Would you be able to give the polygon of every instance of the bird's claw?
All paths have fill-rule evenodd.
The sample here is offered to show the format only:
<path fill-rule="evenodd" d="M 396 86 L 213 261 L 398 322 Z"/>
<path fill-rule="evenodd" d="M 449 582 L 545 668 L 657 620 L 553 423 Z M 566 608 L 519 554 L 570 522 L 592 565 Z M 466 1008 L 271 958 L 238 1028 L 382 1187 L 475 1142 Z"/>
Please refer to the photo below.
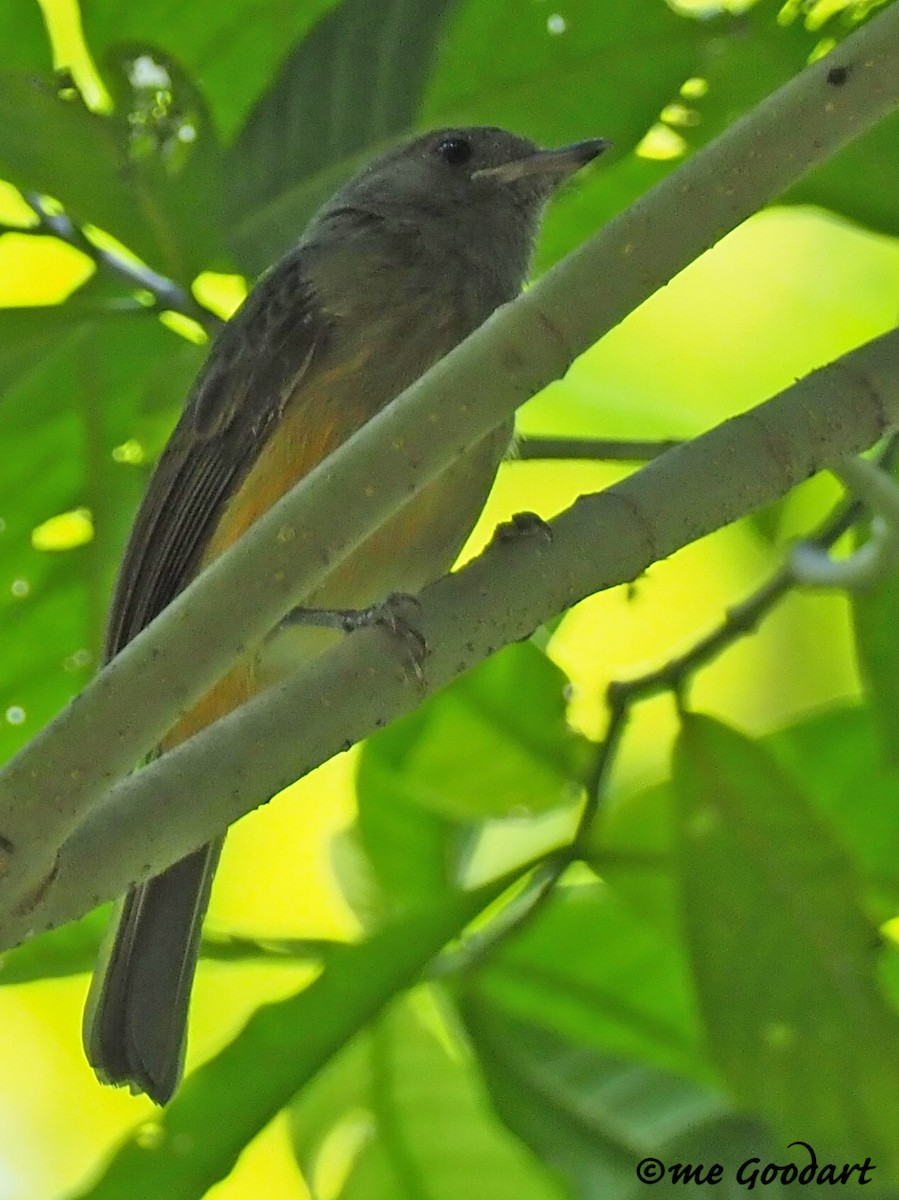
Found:
<path fill-rule="evenodd" d="M 424 680 L 423 665 L 428 652 L 428 646 L 416 623 L 420 608 L 419 600 L 411 594 L 397 592 L 388 595 L 384 600 L 362 609 L 314 609 L 299 607 L 290 611 L 284 619 L 286 625 L 311 625 L 334 629 L 349 635 L 359 629 L 380 626 L 399 639 L 405 650 L 412 672 L 419 683 Z"/>

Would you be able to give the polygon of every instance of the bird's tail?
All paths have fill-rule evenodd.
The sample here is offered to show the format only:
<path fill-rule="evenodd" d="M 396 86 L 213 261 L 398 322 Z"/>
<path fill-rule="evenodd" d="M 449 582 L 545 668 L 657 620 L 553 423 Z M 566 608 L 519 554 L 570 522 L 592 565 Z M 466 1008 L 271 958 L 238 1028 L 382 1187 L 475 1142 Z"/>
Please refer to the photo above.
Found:
<path fill-rule="evenodd" d="M 123 900 L 94 975 L 84 1017 L 84 1044 L 88 1059 L 101 1080 L 145 1092 L 160 1105 L 166 1103 L 176 1089 L 183 1067 L 189 999 L 199 951 L 201 926 L 222 844 L 220 839 L 191 854 L 156 877 L 130 890 Z"/>

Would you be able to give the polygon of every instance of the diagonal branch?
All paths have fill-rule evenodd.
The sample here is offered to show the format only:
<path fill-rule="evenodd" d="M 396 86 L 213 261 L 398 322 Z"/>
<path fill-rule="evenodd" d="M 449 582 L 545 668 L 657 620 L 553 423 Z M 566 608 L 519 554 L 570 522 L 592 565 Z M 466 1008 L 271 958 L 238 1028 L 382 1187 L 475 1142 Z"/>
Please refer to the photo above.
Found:
<path fill-rule="evenodd" d="M 899 104 L 899 4 L 877 15 L 824 59 L 808 68 L 685 164 L 495 316 L 300 483 L 130 644 L 61 715 L 0 772 L 0 850 L 4 853 L 0 910 L 11 912 L 47 882 L 54 854 L 94 804 L 218 678 L 247 644 L 263 636 L 363 539 L 538 389 L 563 374 L 569 362 L 725 233 Z M 817 397 L 817 382 L 801 391 L 806 403 L 828 417 L 810 429 L 807 409 L 797 413 L 801 470 L 771 472 L 769 432 L 748 417 L 740 425 L 746 445 L 729 447 L 730 460 L 700 461 L 705 474 L 679 480 L 695 504 L 678 524 L 663 538 L 647 514 L 658 512 L 652 482 L 668 474 L 640 472 L 639 508 L 633 508 L 629 480 L 602 497 L 585 500 L 556 525 L 563 556 L 538 608 L 544 615 L 572 602 L 584 581 L 576 562 L 598 532 L 584 516 L 596 508 L 620 537 L 617 577 L 630 578 L 656 557 L 749 510 L 828 461 L 867 446 L 882 432 L 888 417 L 878 398 L 847 376 L 853 404 L 833 405 Z M 533 627 L 533 608 L 523 620 L 516 606 L 538 581 L 517 576 L 508 589 L 476 568 L 430 590 L 435 599 L 478 580 L 484 596 L 462 608 L 480 632 L 470 640 L 482 655 Z M 382 646 L 362 633 L 349 657 L 342 646 L 323 677 L 320 665 L 306 677 L 323 686 L 330 671 L 355 671 L 354 654 Z M 425 628 L 436 651 L 431 666 L 436 678 L 449 667 L 436 630 Z M 373 705 L 360 702 L 354 737 L 368 729 Z M 721 491 L 713 522 L 698 519 L 710 494 Z M 400 708 L 400 697 L 388 689 L 374 709 Z M 454 667 L 474 661 L 474 652 L 455 647 Z M 682 462 L 683 446 L 655 463 Z M 377 490 L 372 495 L 370 463 L 378 462 Z M 567 543 L 570 533 L 587 539 L 576 550 Z M 162 866 L 158 850 L 140 862 Z M 696 496 L 696 479 L 704 480 L 708 494 Z M 606 585 L 590 572 L 590 590 Z M 881 362 L 881 384 L 890 376 Z"/>
<path fill-rule="evenodd" d="M 873 443 L 899 418 L 899 333 L 896 329 L 808 377 L 757 408 L 668 453 L 605 492 L 583 497 L 542 530 L 499 536 L 479 558 L 427 588 L 421 595 L 420 626 L 429 646 L 423 686 L 404 666 L 402 651 L 380 629 L 362 629 L 282 683 L 113 787 L 104 803 L 94 808 L 62 849 L 54 876 L 28 915 L 11 915 L 0 923 L 0 947 L 11 945 L 32 930 L 58 924 L 121 892 L 132 881 L 155 874 L 304 773 L 419 703 L 424 692 L 434 691 L 502 645 L 529 635 L 543 620 L 592 593 L 634 579 L 652 563 L 759 506 L 772 502 L 817 469 Z"/>

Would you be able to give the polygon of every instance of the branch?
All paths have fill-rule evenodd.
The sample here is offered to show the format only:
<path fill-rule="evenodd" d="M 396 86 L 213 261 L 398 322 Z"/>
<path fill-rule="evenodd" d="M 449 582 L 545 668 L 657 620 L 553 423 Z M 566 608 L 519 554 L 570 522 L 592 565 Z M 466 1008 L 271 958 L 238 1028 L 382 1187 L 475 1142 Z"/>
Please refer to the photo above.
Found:
<path fill-rule="evenodd" d="M 806 378 L 759 407 L 674 450 L 604 492 L 585 496 L 544 528 L 497 537 L 482 556 L 427 588 L 421 595 L 420 628 L 430 648 L 423 681 L 409 677 L 400 647 L 380 628 L 361 629 L 292 676 L 112 788 L 104 803 L 94 808 L 59 853 L 56 872 L 27 915 L 10 913 L 0 925 L 0 948 L 14 943 L 32 930 L 56 925 L 123 891 L 130 882 L 156 874 L 294 780 L 399 715 L 504 644 L 526 637 L 546 618 L 591 594 L 634 579 L 653 563 L 749 511 L 777 499 L 816 470 L 877 440 L 899 417 L 899 329 L 872 342 Z M 50 769 L 34 786 L 60 785 Z"/>
<path fill-rule="evenodd" d="M 833 466 L 831 470 L 846 486 L 864 500 L 873 514 L 868 540 L 854 550 L 848 557 L 837 560 L 831 558 L 826 547 L 803 541 L 794 548 L 789 566 L 798 584 L 860 591 L 867 590 L 884 581 L 895 572 L 899 558 L 899 488 L 893 478 L 880 467 L 863 458 L 849 458 Z"/>
<path fill-rule="evenodd" d="M 634 678 L 611 683 L 608 690 L 609 705 L 612 713 L 625 717 L 634 704 L 665 691 L 674 692 L 682 701 L 685 688 L 695 675 L 738 640 L 754 632 L 779 601 L 792 590 L 807 583 L 796 570 L 792 554 L 786 563 L 749 596 L 729 609 L 719 626 L 696 641 L 694 645 L 659 668 Z M 818 530 L 802 540 L 799 545 L 824 555 L 865 513 L 865 504 L 858 500 L 839 504 Z M 899 451 L 899 437 L 893 435 L 880 461 L 880 470 L 886 470 Z"/>
<path fill-rule="evenodd" d="M 63 212 L 51 212 L 37 193 L 26 193 L 24 198 L 38 218 L 38 224 L 21 228 L 6 226 L 0 227 L 0 232 L 15 232 L 27 235 L 50 235 L 72 246 L 94 261 L 96 265 L 119 277 L 130 287 L 148 292 L 153 298 L 152 306 L 140 305 L 148 312 L 171 311 L 179 313 L 197 322 L 213 337 L 222 327 L 224 323 L 217 315 L 196 300 L 193 295 L 168 278 L 159 274 L 137 260 L 127 259 L 99 246 Z"/>
<path fill-rule="evenodd" d="M 47 883 L 55 851 L 71 835 L 92 804 L 132 767 L 222 674 L 245 647 L 264 636 L 372 531 L 513 412 L 528 396 L 564 373 L 571 360 L 743 219 L 899 104 L 899 4 L 873 18 L 829 55 L 789 82 L 498 313 L 321 464 L 191 585 L 0 773 L 1 911 L 26 907 Z M 584 518 L 594 508 L 631 543 L 620 542 L 615 576 L 632 579 L 648 562 L 771 498 L 822 464 L 870 445 L 897 413 L 879 402 L 877 387 L 894 380 L 876 355 L 874 394 L 848 378 L 835 403 L 824 394 L 825 419 L 809 428 L 806 410 L 797 414 L 800 442 L 779 431 L 802 460 L 770 472 L 768 436 L 749 418 L 738 424 L 748 445 L 728 447 L 729 459 L 700 460 L 703 474 L 682 478 L 669 529 L 663 537 L 645 514 L 656 512 L 652 480 L 668 476 L 640 474 L 640 517 L 635 523 L 627 481 L 604 497 L 584 501 L 556 526 L 563 555 L 541 601 L 523 617 L 516 607 L 537 583 L 517 574 L 517 592 L 470 570 L 430 589 L 435 601 L 479 579 L 480 599 L 457 597 L 482 634 L 461 644 L 440 621 L 425 630 L 436 650 L 431 664 L 435 679 L 446 678 L 513 637 L 524 636 L 541 618 L 579 598 L 585 554 L 565 541 L 569 529 L 595 541 L 598 528 Z M 171 861 L 168 850 L 205 840 L 214 824 L 207 813 L 198 826 L 144 857 L 99 864 L 110 870 L 95 896 Z M 370 681 L 355 674 L 363 647 L 383 649 L 375 635 L 358 634 L 347 663 L 345 647 L 306 677 L 322 686 L 347 670 L 356 688 Z M 382 702 L 369 697 L 341 739 L 360 735 L 384 712 L 412 705 L 406 684 L 397 695 L 395 678 Z M 818 404 L 817 382 L 799 388 L 810 408 Z M 309 713 L 322 708 L 323 691 L 313 698 L 302 690 Z M 710 523 L 707 496 L 718 489 L 722 499 Z M 656 461 L 682 463 L 687 446 Z M 445 629 L 452 650 L 452 672 L 440 639 Z M 589 590 L 609 585 L 591 571 Z M 685 494 L 692 498 L 691 512 L 682 512 Z M 181 803 L 182 814 L 199 807 Z"/>
<path fill-rule="evenodd" d="M 553 894 L 568 866 L 579 857 L 598 866 L 588 844 L 593 827 L 607 792 L 608 780 L 634 705 L 664 691 L 672 691 L 681 703 L 688 682 L 735 642 L 756 630 L 763 620 L 789 591 L 805 582 L 795 569 L 795 549 L 790 559 L 750 596 L 731 608 L 717 628 L 697 640 L 694 645 L 659 668 L 632 679 L 612 682 L 606 691 L 610 718 L 604 739 L 597 746 L 593 766 L 585 785 L 586 798 L 572 842 L 550 853 L 535 870 L 526 887 L 482 933 L 470 937 L 457 952 L 448 952 L 440 966 L 446 971 L 470 969 L 494 952 L 497 946 L 532 922 Z M 808 550 L 823 556 L 865 513 L 865 504 L 858 500 L 840 503 L 822 525 L 799 544 Z M 899 436 L 893 434 L 877 466 L 866 465 L 887 474 L 899 450 Z"/>
<path fill-rule="evenodd" d="M 523 436 L 516 439 L 514 456 L 511 461 L 543 459 L 569 459 L 628 462 L 632 463 L 645 462 L 657 457 L 680 444 L 680 440 L 644 440 L 584 438 L 547 436 Z"/>

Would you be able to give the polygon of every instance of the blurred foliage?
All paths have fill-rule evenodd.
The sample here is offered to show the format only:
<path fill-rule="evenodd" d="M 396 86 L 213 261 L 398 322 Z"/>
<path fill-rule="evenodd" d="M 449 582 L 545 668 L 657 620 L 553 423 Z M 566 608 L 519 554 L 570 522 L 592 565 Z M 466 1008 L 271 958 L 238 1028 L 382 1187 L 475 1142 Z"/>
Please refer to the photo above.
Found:
<path fill-rule="evenodd" d="M 788 598 L 760 632 L 702 673 L 693 698 L 756 733 L 646 703 L 634 715 L 582 864 L 546 895 L 527 878 L 502 899 L 497 878 L 569 841 L 596 767 L 600 683 L 662 663 L 780 560 L 786 540 L 813 525 L 835 493 L 816 482 L 758 518 L 654 568 L 632 591 L 584 605 L 535 642 L 509 648 L 367 744 L 357 759 L 355 808 L 326 792 L 314 838 L 316 868 L 284 846 L 310 908 L 282 903 L 282 919 L 205 941 L 197 1007 L 224 1008 L 246 994 L 227 1031 L 201 1043 L 198 1066 L 164 1115 L 135 1125 L 146 1106 L 100 1092 L 83 1067 L 78 1104 L 61 1097 L 60 1122 L 107 1114 L 76 1149 L 41 1115 L 33 1131 L 0 1138 L 0 1194 L 197 1197 L 233 1170 L 217 1195 L 309 1195 L 326 1200 L 425 1196 L 605 1200 L 639 1195 L 638 1161 L 725 1163 L 721 1192 L 735 1194 L 734 1169 L 746 1158 L 789 1162 L 793 1138 L 812 1141 L 821 1161 L 876 1161 L 874 1196 L 899 1190 L 899 973 L 891 923 L 899 907 L 895 580 L 823 616 L 804 599 Z M 205 350 L 168 328 L 137 283 L 52 240 L 22 196 L 39 193 L 100 245 L 191 290 L 203 271 L 254 276 L 286 249 L 320 201 L 366 158 L 411 130 L 465 121 L 507 125 L 550 144 L 603 133 L 616 141 L 608 160 L 554 204 L 537 254 L 542 270 L 851 29 L 876 4 L 758 3 L 741 12 L 658 0 L 570 0 L 560 7 L 512 0 L 233 0 L 228 4 L 89 0 L 82 45 L 68 0 L 45 0 L 54 46 L 34 0 L 0 6 L 0 198 L 0 297 L 28 295 L 30 307 L 0 307 L 0 622 L 0 750 L 6 758 L 77 691 L 97 665 L 107 595 L 135 506 Z M 899 278 L 899 117 L 892 117 L 792 188 L 785 201 L 830 209 L 844 228 L 796 215 L 766 227 L 778 268 L 759 277 L 757 241 L 729 238 L 710 269 L 699 263 L 525 411 L 523 427 L 549 433 L 676 437 L 696 430 L 895 321 Z M 0 968 L 6 1029 L 16 1029 L 18 995 L 33 1016 L 50 990 L 90 969 L 105 917 L 95 914 L 10 952 Z M 477 545 L 506 506 L 552 513 L 621 468 L 537 463 L 506 466 Z M 276 1185 L 243 1149 L 286 1107 Z M 74 1000 L 63 1018 L 33 1019 L 59 1059 L 77 1054 Z M 13 1070 L 16 1110 L 45 1114 L 51 1079 Z M 258 908 L 271 868 L 255 859 L 254 896 L 231 909 Z M 101 1172 L 100 1160 L 119 1130 L 135 1127 Z M 861 695 L 844 664 L 851 650 L 862 667 Z M 317 978 L 300 992 L 289 959 Z M 664 761 L 673 728 L 679 728 L 673 773 Z M 51 1142 L 66 1165 L 44 1168 Z M 209 275 L 195 292 L 216 295 Z M 12 1167 L 19 1144 L 32 1158 Z"/>

